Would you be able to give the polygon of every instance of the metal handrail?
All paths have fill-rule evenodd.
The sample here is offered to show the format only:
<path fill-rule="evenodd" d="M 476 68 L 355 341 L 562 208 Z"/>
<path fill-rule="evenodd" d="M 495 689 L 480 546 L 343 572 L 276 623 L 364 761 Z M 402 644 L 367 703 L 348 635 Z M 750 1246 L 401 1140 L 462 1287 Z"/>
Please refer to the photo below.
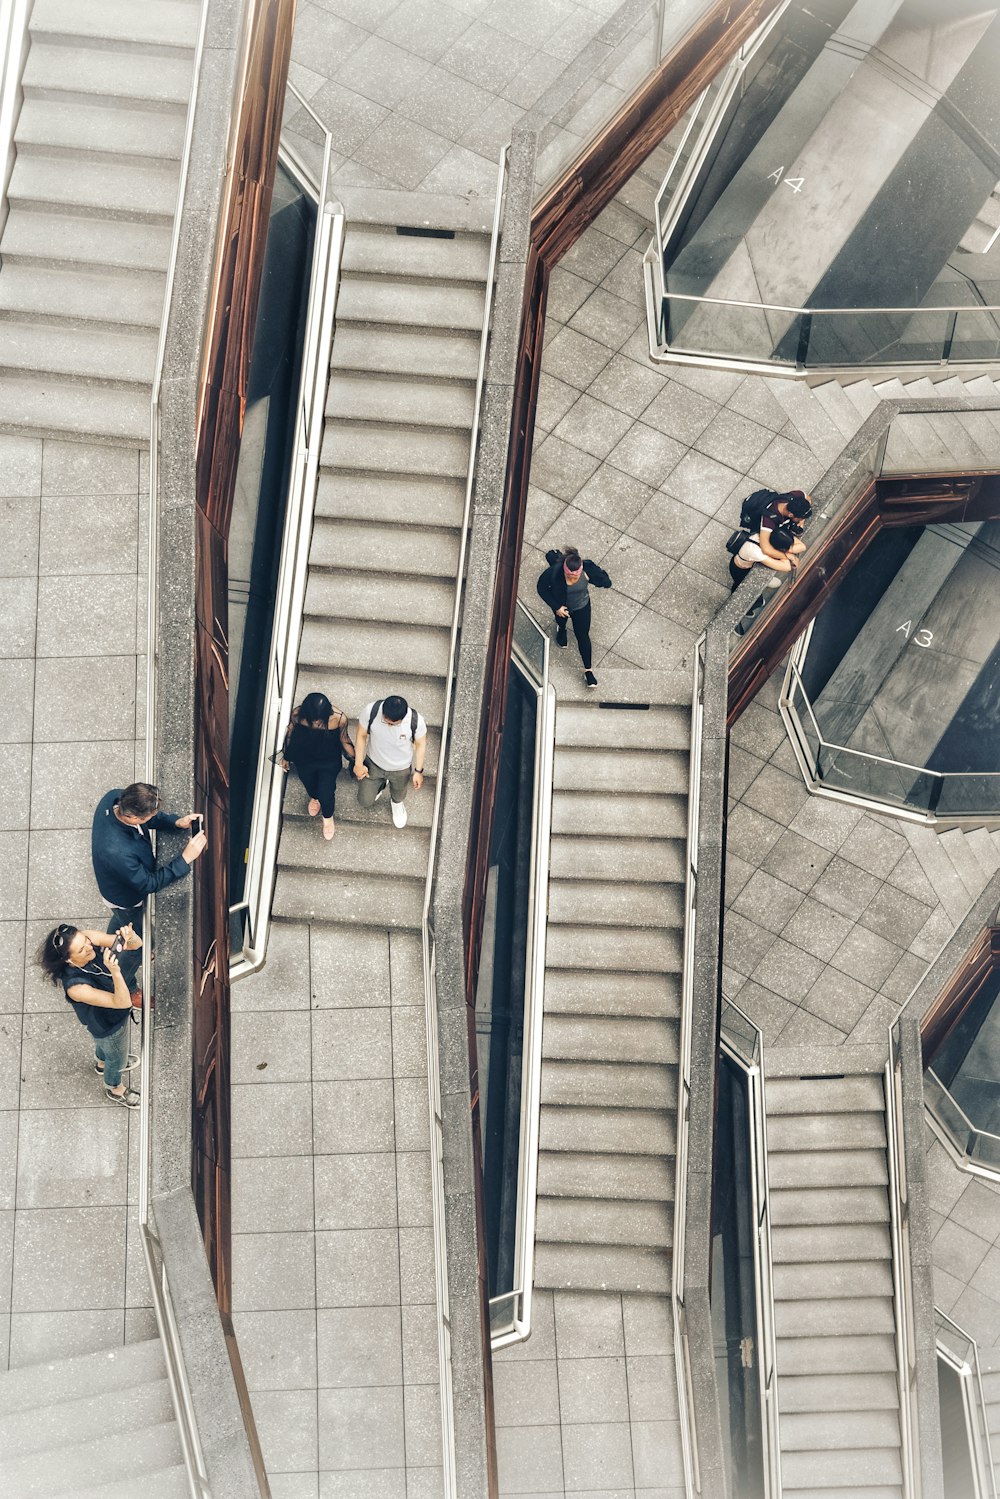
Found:
<path fill-rule="evenodd" d="M 33 0 L 0 0 L 0 57 L 2 64 L 0 75 L 0 232 L 6 221 L 8 206 L 8 187 L 15 156 L 15 130 L 22 100 L 22 74 L 30 40 L 28 23 Z"/>
<path fill-rule="evenodd" d="M 752 1153 L 751 1191 L 755 1234 L 754 1276 L 759 1350 L 758 1364 L 762 1427 L 765 1453 L 765 1499 L 781 1499 L 782 1490 L 779 1406 L 778 1402 L 776 1336 L 774 1305 L 772 1242 L 770 1216 L 766 1113 L 763 1094 L 764 1049 L 762 1032 L 752 1019 L 724 994 L 720 1022 L 720 1045 L 745 1072 L 749 1091 L 749 1113 Z M 754 1033 L 753 1045 L 747 1051 L 732 1024 L 733 1017 L 738 1017 L 744 1028 Z"/>
<path fill-rule="evenodd" d="M 938 1356 L 946 1362 L 960 1378 L 977 1493 L 975 1499 L 998 1499 L 991 1439 L 977 1341 L 941 1310 L 934 1307 Z M 955 1352 L 955 1344 L 959 1345 L 959 1352 Z"/>
<path fill-rule="evenodd" d="M 185 1368 L 173 1302 L 157 1233 L 151 1219 L 151 1100 L 153 1017 L 153 982 L 152 953 L 155 925 L 155 898 L 146 899 L 142 968 L 141 1090 L 139 1116 L 139 1173 L 137 1213 L 139 1230 L 159 1337 L 163 1348 L 172 1404 L 177 1422 L 188 1486 L 192 1499 L 211 1499 L 207 1468 L 201 1446 L 192 1395 Z M 166 275 L 163 308 L 150 396 L 150 422 L 145 742 L 145 778 L 155 783 L 156 767 L 156 679 L 159 532 L 157 503 L 159 478 L 160 402 L 170 306 L 178 258 L 183 204 L 187 181 L 211 0 L 202 0 L 171 240 Z"/>
<path fill-rule="evenodd" d="M 513 1302 L 512 1327 L 490 1339 L 494 1351 L 529 1337 L 531 1324 L 540 1109 L 548 889 L 548 854 L 551 836 L 556 695 L 549 678 L 551 641 L 519 600 L 516 610 L 541 641 L 542 667 L 538 684 L 539 708 L 535 743 L 534 802 L 532 816 L 530 885 L 522 1057 L 517 1202 L 515 1221 L 514 1287 L 490 1300 L 491 1308 L 509 1300 Z"/>
<path fill-rule="evenodd" d="M 683 1462 L 688 1492 L 700 1492 L 701 1484 L 685 1308 L 685 1242 L 689 1119 L 691 1092 L 692 1019 L 696 925 L 698 847 L 704 695 L 704 653 L 707 637 L 704 632 L 695 644 L 691 709 L 687 841 L 681 978 L 677 1134 L 675 1157 L 675 1180 L 672 1271 L 672 1307 L 674 1323 L 674 1342 Z"/>
<path fill-rule="evenodd" d="M 346 222 L 343 206 L 328 194 L 333 137 L 298 90 L 289 82 L 286 88 L 324 133 L 322 167 L 318 180 L 285 141 L 279 152 L 304 187 L 317 198 L 316 236 L 310 275 L 301 372 L 296 410 L 296 436 L 278 577 L 248 850 L 245 897 L 230 910 L 246 910 L 250 938 L 229 971 L 232 980 L 254 972 L 265 960 L 286 777 L 279 763 L 283 732 L 293 705 L 311 536 L 323 432 L 329 359 L 340 280 Z"/>
<path fill-rule="evenodd" d="M 835 316 L 902 315 L 913 316 L 934 313 L 985 313 L 1000 312 L 1000 304 L 911 306 L 905 307 L 824 308 L 816 307 L 797 307 L 779 304 L 670 292 L 665 292 L 667 300 L 692 302 L 766 312 L 776 312 L 799 316 Z"/>
<path fill-rule="evenodd" d="M 509 149 L 506 145 L 500 153 L 472 424 L 470 434 L 468 469 L 456 575 L 456 586 L 449 645 L 444 704 L 421 923 L 429 1093 L 431 1190 L 437 1308 L 444 1492 L 448 1499 L 458 1499 L 453 1411 L 443 1156 L 443 1127 L 438 1059 L 437 999 L 433 924 L 431 914 L 443 784 L 443 769 L 446 761 L 463 594 L 463 587 L 487 353 L 492 312 Z"/>
<path fill-rule="evenodd" d="M 883 1072 L 889 1185 L 890 1229 L 897 1378 L 899 1401 L 903 1493 L 910 1499 L 921 1499 L 921 1463 L 917 1460 L 918 1442 L 915 1317 L 910 1263 L 909 1218 L 910 1207 L 903 1141 L 904 1126 L 902 1097 L 900 1024 L 897 1020 L 889 1031 L 889 1055 Z"/>

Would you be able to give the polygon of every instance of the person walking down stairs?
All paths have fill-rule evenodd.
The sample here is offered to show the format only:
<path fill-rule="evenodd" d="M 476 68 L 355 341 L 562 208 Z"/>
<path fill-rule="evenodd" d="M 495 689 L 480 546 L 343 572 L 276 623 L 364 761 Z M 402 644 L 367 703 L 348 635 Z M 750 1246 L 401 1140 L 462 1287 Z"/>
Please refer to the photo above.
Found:
<path fill-rule="evenodd" d="M 358 799 L 362 808 L 371 809 L 388 786 L 392 818 L 395 827 L 402 829 L 407 823 L 406 797 L 411 777 L 416 792 L 422 787 L 427 746 L 427 725 L 422 715 L 401 696 L 393 695 L 367 705 L 359 722 L 356 736 L 354 773 L 359 782 Z"/>
<path fill-rule="evenodd" d="M 292 718 L 285 732 L 281 765 L 286 772 L 293 765 L 309 797 L 307 809 L 311 818 L 322 812 L 323 838 L 329 842 L 335 833 L 335 803 L 336 781 L 345 760 L 349 763 L 354 759 L 355 750 L 348 731 L 348 717 L 342 710 L 333 706 L 325 693 L 313 692 L 304 697 L 301 705 L 292 709 Z"/>
<path fill-rule="evenodd" d="M 567 620 L 571 622 L 580 651 L 586 685 L 592 688 L 597 686 L 597 680 L 592 670 L 592 646 L 590 638 L 591 610 L 589 587 L 608 588 L 612 586 L 610 576 L 590 559 L 583 558 L 576 547 L 568 546 L 562 551 L 554 549 L 546 553 L 547 567 L 538 580 L 537 591 L 552 610 L 556 621 L 556 644 L 561 647 L 567 646 Z"/>

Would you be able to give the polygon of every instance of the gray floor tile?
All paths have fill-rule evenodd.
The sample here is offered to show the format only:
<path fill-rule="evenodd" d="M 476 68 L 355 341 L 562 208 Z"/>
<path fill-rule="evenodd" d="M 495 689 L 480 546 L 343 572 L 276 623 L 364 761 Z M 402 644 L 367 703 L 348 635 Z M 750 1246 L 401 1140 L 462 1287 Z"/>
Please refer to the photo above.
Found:
<path fill-rule="evenodd" d="M 902 954 L 901 949 L 860 925 L 856 925 L 851 930 L 831 958 L 832 966 L 878 989 L 891 974 Z"/>
<path fill-rule="evenodd" d="M 12 1311 L 17 1312 L 112 1309 L 124 1307 L 125 1207 L 78 1207 L 21 1211 L 16 1213 Z"/>
<path fill-rule="evenodd" d="M 128 785 L 134 777 L 134 740 L 130 736 L 124 740 L 57 743 L 36 743 L 31 756 L 31 829 L 85 829 L 89 837 L 95 805 L 110 787 Z M 73 795 L 67 795 L 66 787 L 73 787 Z"/>
<path fill-rule="evenodd" d="M 392 1469 L 371 1469 L 347 1471 L 319 1471 L 319 1499 L 406 1499 L 406 1470 L 402 1467 Z"/>
<path fill-rule="evenodd" d="M 26 914 L 28 854 L 28 834 L 23 831 L 0 831 L 0 908 L 7 919 L 23 918 Z"/>
<path fill-rule="evenodd" d="M 319 1008 L 369 1008 L 390 1004 L 389 937 L 387 932 L 374 929 L 313 926 L 309 930 L 308 942 L 312 973 L 312 1004 Z"/>
<path fill-rule="evenodd" d="M 313 1077 L 318 1080 L 344 1077 L 348 1079 L 385 1078 L 392 1076 L 392 1054 L 390 1028 L 390 1014 L 388 1009 L 354 1009 L 350 1010 L 316 1010 L 312 1016 Z"/>
<path fill-rule="evenodd" d="M 319 1455 L 321 1469 L 361 1469 L 402 1468 L 405 1461 L 403 1413 L 403 1391 L 401 1385 L 377 1388 L 347 1389 L 322 1389 L 319 1394 Z"/>
<path fill-rule="evenodd" d="M 398 1222 L 393 1154 L 384 1154 L 319 1156 L 315 1158 L 316 1221 L 318 1229 L 329 1230 L 387 1228 L 395 1227 Z"/>
<path fill-rule="evenodd" d="M 25 831 L 29 825 L 31 781 L 31 745 L 24 743 L 14 743 L 6 746 L 0 758 L 0 829 L 7 831 Z"/>
<path fill-rule="evenodd" d="M 417 187 L 448 152 L 451 143 L 443 136 L 394 115 L 390 115 L 377 125 L 353 155 L 358 162 L 377 171 L 411 191 Z M 378 102 L 385 102 L 383 81 L 383 96 Z"/>
<path fill-rule="evenodd" d="M 554 337 L 545 339 L 542 356 L 542 370 L 558 378 L 579 391 L 586 390 L 608 364 L 612 355 L 603 343 L 571 328 L 567 327 L 559 330 Z M 532 471 L 542 454 L 537 445 L 532 454 Z M 543 487 L 552 488 L 536 477 L 536 482 L 543 482 Z"/>
<path fill-rule="evenodd" d="M 104 1310 L 66 1310 L 30 1313 L 14 1313 L 11 1318 L 11 1367 L 19 1367 L 90 1352 L 99 1347 L 112 1347 L 123 1341 L 123 1313 L 121 1307 Z"/>
<path fill-rule="evenodd" d="M 65 911 L 99 910 L 102 904 L 93 874 L 90 850 L 90 827 L 85 830 L 37 830 L 31 836 L 28 869 L 27 915 L 31 918 L 52 918 L 53 922 L 63 921 Z"/>
<path fill-rule="evenodd" d="M 308 1080 L 311 1072 L 311 1039 L 309 1014 L 293 1011 L 282 1014 L 278 1019 L 268 1012 L 239 1013 L 232 1016 L 232 1078 L 234 1083 L 266 1085 Z"/>
<path fill-rule="evenodd" d="M 404 1389 L 404 1421 L 406 1461 L 408 1466 L 429 1467 L 440 1466 L 442 1459 L 441 1424 L 442 1418 L 440 1387 L 435 1383 L 427 1385 L 407 1385 Z"/>
<path fill-rule="evenodd" d="M 727 601 L 730 591 L 729 586 L 712 580 L 679 561 L 670 571 L 660 586 L 649 599 L 649 607 L 667 616 L 692 633 L 697 634 L 704 619 L 711 616 Z"/>
<path fill-rule="evenodd" d="M 407 1006 L 393 1009 L 392 1020 L 392 1051 L 393 1075 L 399 1077 L 427 1077 L 427 1051 L 425 1013 L 420 1006 Z"/>
<path fill-rule="evenodd" d="M 19 1079 L 21 1062 L 22 1042 L 21 1034 L 22 1026 L 21 1017 L 16 1014 L 0 1014 L 0 1110 L 18 1110 L 20 1091 Z"/>
<path fill-rule="evenodd" d="M 536 1359 L 496 1363 L 494 1370 L 494 1395 L 497 1427 L 524 1428 L 559 1425 L 559 1395 L 560 1385 L 558 1377 L 567 1361 L 557 1367 L 556 1359 Z"/>
<path fill-rule="evenodd" d="M 580 397 L 580 393 L 572 387 L 550 374 L 542 373 L 539 378 L 539 386 L 535 417 L 536 430 L 548 433 L 564 418 L 569 410 Z"/>
<path fill-rule="evenodd" d="M 619 350 L 644 319 L 644 311 L 633 303 L 597 287 L 570 320 L 570 328 L 600 342 L 613 352 Z"/>
<path fill-rule="evenodd" d="M 694 445 L 697 450 L 739 472 L 749 473 L 761 455 L 774 439 L 773 431 L 728 408 L 723 408 L 698 435 Z"/>
<path fill-rule="evenodd" d="M 137 570 L 138 526 L 138 502 L 134 487 L 130 494 L 78 494 L 43 497 L 41 508 L 38 553 L 38 570 L 41 575 L 135 576 Z M 107 538 L 104 545 L 94 546 L 96 536 Z"/>
<path fill-rule="evenodd" d="M 503 147 L 511 140 L 512 134 L 524 118 L 524 106 L 505 98 L 492 98 L 479 114 L 467 113 L 458 120 L 457 134 L 452 137 L 481 157 L 497 160 Z M 444 74 L 455 83 L 454 74 Z M 451 128 L 447 133 L 451 136 Z"/>
<path fill-rule="evenodd" d="M 559 1364 L 559 1402 L 563 1427 L 599 1421 L 628 1422 L 629 1407 L 624 1356 L 594 1358 L 564 1358 Z"/>
<path fill-rule="evenodd" d="M 0 600 L 0 656 L 7 659 L 29 657 L 35 653 L 37 601 L 37 580 L 33 577 L 18 577 L 5 580 Z"/>
<path fill-rule="evenodd" d="M 629 247 L 618 239 L 605 233 L 594 225 L 587 232 L 580 236 L 559 262 L 560 270 L 565 269 L 586 279 L 594 287 L 601 286 L 605 279 L 626 253 Z"/>
<path fill-rule="evenodd" d="M 497 92 L 506 91 L 526 108 L 536 101 L 527 96 L 527 78 L 520 97 L 506 88 L 516 76 L 527 71 L 535 56 L 536 47 L 514 39 L 476 16 L 468 28 L 448 48 L 439 61 L 448 72 Z"/>
<path fill-rule="evenodd" d="M 139 488 L 139 452 L 133 448 L 55 440 L 45 442 L 41 471 L 41 489 L 46 497 L 127 494 L 137 495 Z"/>
<path fill-rule="evenodd" d="M 559 1358 L 581 1358 L 614 1357 L 625 1354 L 622 1297 L 612 1292 L 590 1292 L 582 1293 L 556 1292 L 554 1300 L 556 1336 Z"/>
<path fill-rule="evenodd" d="M 318 1336 L 318 1378 L 320 1387 L 356 1388 L 398 1385 L 403 1382 L 403 1370 L 400 1309 L 395 1306 L 371 1306 L 322 1310 L 317 1314 Z M 430 1329 L 436 1356 L 437 1338 L 436 1328 Z"/>
<path fill-rule="evenodd" d="M 388 114 L 386 107 L 364 97 L 349 87 L 349 80 L 343 83 L 331 79 L 323 83 L 310 100 L 310 104 L 320 116 L 333 138 L 333 150 L 348 156 L 359 147 L 371 132 Z"/>
<path fill-rule="evenodd" d="M 624 354 L 614 354 L 588 388 L 588 394 L 604 402 L 616 410 L 635 418 L 642 416 L 661 395 L 665 386 L 665 377 L 657 370 L 644 366 Z M 647 424 L 661 430 L 665 430 L 656 419 L 647 419 Z M 677 437 L 677 433 L 668 431 L 668 435 Z M 552 292 L 550 287 L 549 302 L 551 306 Z"/>
<path fill-rule="evenodd" d="M 253 1412 L 270 1484 L 272 1499 L 307 1499 L 317 1493 L 318 1435 L 318 1414 L 315 1391 L 311 1390 L 255 1390 L 252 1394 Z"/>
<path fill-rule="evenodd" d="M 555 436 L 593 456 L 604 460 L 632 425 L 632 418 L 626 413 L 620 412 L 589 394 L 583 393 L 555 428 Z"/>
<path fill-rule="evenodd" d="M 39 502 L 37 498 L 0 498 L 0 577 L 5 580 L 17 577 L 35 577 L 38 568 Z"/>
<path fill-rule="evenodd" d="M 700 536 L 706 524 L 706 518 L 702 513 L 663 493 L 657 493 L 634 519 L 626 527 L 629 534 L 669 556 L 678 560 Z"/>
<path fill-rule="evenodd" d="M 525 539 L 530 543 L 540 543 L 542 539 L 559 520 L 566 508 L 566 503 L 533 486 L 529 490 L 529 496 L 525 519 Z"/>
<path fill-rule="evenodd" d="M 345 1153 L 371 1153 L 392 1150 L 394 1145 L 393 1085 L 390 1079 L 381 1080 L 318 1082 L 312 1085 L 313 1101 L 313 1125 L 316 1154 L 321 1155 Z"/>
<path fill-rule="evenodd" d="M 35 496 L 41 493 L 42 445 L 40 439 L 4 434 L 0 438 L 0 493 L 4 496 Z"/>
<path fill-rule="evenodd" d="M 572 504 L 568 504 L 557 522 L 539 543 L 541 549 L 564 549 L 571 545 L 576 546 L 584 557 L 601 563 L 618 536 L 617 528 L 598 519 Z M 608 603 L 605 595 L 598 595 L 595 590 L 591 595 L 592 604 Z"/>
<path fill-rule="evenodd" d="M 610 452 L 608 459 L 612 465 L 651 487 L 660 488 L 685 458 L 685 448 L 672 438 L 641 422 L 635 422 Z M 676 497 L 683 499 L 683 494 Z"/>
<path fill-rule="evenodd" d="M 659 615 L 647 610 L 640 611 L 615 643 L 615 653 L 632 665 L 655 670 L 671 670 L 688 666 L 697 636 L 665 615 Z"/>
<path fill-rule="evenodd" d="M 5 964 L 0 976 L 0 1014 L 17 1015 L 21 1011 L 23 1003 L 23 986 L 22 979 L 26 941 L 26 924 L 22 921 L 11 920 L 0 922 L 0 940 L 5 956 Z"/>
<path fill-rule="evenodd" d="M 580 490 L 574 501 L 575 507 L 618 531 L 626 529 L 646 508 L 654 498 L 655 492 L 651 486 L 609 465 L 602 465 Z"/>
<path fill-rule="evenodd" d="M 463 146 L 453 144 L 420 183 L 420 191 L 465 196 L 471 201 L 477 198 L 488 199 L 494 194 L 497 175 L 497 161 L 483 157 Z"/>
<path fill-rule="evenodd" d="M 764 989 L 791 1001 L 798 1001 L 817 980 L 824 968 L 824 961 L 779 937 L 770 947 L 752 971 L 753 982 Z M 790 932 L 794 937 L 794 925 Z"/>
<path fill-rule="evenodd" d="M 316 1322 L 314 1310 L 302 1311 L 255 1311 L 233 1312 L 233 1324 L 249 1390 L 313 1390 L 316 1386 Z"/>
<path fill-rule="evenodd" d="M 799 1001 L 800 1007 L 816 1017 L 846 1033 L 850 1032 L 867 1009 L 875 995 L 874 990 L 853 977 L 827 967 L 814 984 Z"/>
<path fill-rule="evenodd" d="M 632 1452 L 637 1493 L 654 1490 L 665 1474 L 683 1474 L 683 1455 L 679 1421 L 635 1421 L 631 1428 Z"/>
<path fill-rule="evenodd" d="M 631 1487 L 633 1480 L 631 1437 L 628 1423 L 595 1422 L 582 1426 L 562 1426 L 563 1460 L 567 1494 L 598 1488 L 610 1489 Z"/>
<path fill-rule="evenodd" d="M 136 650 L 135 612 L 138 582 L 134 576 L 118 577 L 110 587 L 104 578 L 86 577 L 41 577 L 38 582 L 38 610 L 36 652 L 37 657 L 78 657 L 82 655 L 118 655 Z"/>
<path fill-rule="evenodd" d="M 34 683 L 35 665 L 33 659 L 18 659 L 0 660 L 0 695 L 5 709 L 0 727 L 0 743 L 7 744 L 25 742 L 32 740 Z"/>
<path fill-rule="evenodd" d="M 317 1306 L 324 1307 L 398 1306 L 400 1291 L 400 1262 L 398 1232 L 392 1229 L 320 1232 L 316 1239 L 317 1271 Z"/>
<path fill-rule="evenodd" d="M 563 1476 L 561 1430 L 557 1423 L 550 1426 L 511 1428 L 497 1428 L 497 1459 L 501 1494 L 524 1495 L 546 1493 L 560 1494 L 564 1493 Z"/>
<path fill-rule="evenodd" d="M 669 1355 L 628 1355 L 626 1366 L 630 1415 L 633 1422 L 676 1418 L 678 1413 L 676 1376 L 674 1361 Z"/>
<path fill-rule="evenodd" d="M 598 467 L 599 460 L 566 443 L 553 435 L 548 435 L 533 454 L 532 469 L 534 482 L 554 497 L 567 502 L 572 500 Z"/>
<path fill-rule="evenodd" d="M 611 577 L 614 589 L 641 604 L 647 602 L 663 581 L 673 564 L 669 557 L 628 535 L 622 535 L 604 555 L 602 564 Z"/>
<path fill-rule="evenodd" d="M 234 1085 L 231 1090 L 232 1108 L 232 1152 L 234 1157 L 288 1156 L 311 1155 L 313 1146 L 312 1123 L 312 1091 L 309 1082 L 295 1083 L 253 1083 Z"/>
<path fill-rule="evenodd" d="M 84 656 L 72 654 L 66 658 L 37 660 L 35 668 L 34 737 L 35 743 L 55 741 L 84 741 L 99 737 L 112 741 L 132 740 L 135 730 L 135 655 Z M 87 682 L 87 694 L 80 694 L 80 680 Z M 100 702 L 100 713 L 95 715 L 93 703 Z"/>
<path fill-rule="evenodd" d="M 17 1205 L 19 1209 L 124 1204 L 126 1197 L 128 1130 L 128 1115 L 124 1109 L 78 1110 L 63 1107 L 48 1109 L 28 1109 L 21 1114 L 17 1156 Z"/>
<path fill-rule="evenodd" d="M 268 1157 L 251 1159 L 234 1159 L 232 1165 L 232 1225 L 234 1233 L 251 1232 L 311 1230 L 313 1226 L 313 1179 L 312 1160 L 307 1157 Z"/>
<path fill-rule="evenodd" d="M 311 1310 L 315 1305 L 315 1244 L 312 1232 L 234 1233 L 232 1244 L 233 1305 L 237 1311 L 290 1310 Z"/>
<path fill-rule="evenodd" d="M 400 1152 L 395 1157 L 398 1220 L 401 1226 L 412 1227 L 432 1224 L 432 1200 L 429 1152 Z"/>
<path fill-rule="evenodd" d="M 436 1305 L 404 1305 L 400 1308 L 402 1328 L 402 1358 L 403 1378 L 405 1383 L 433 1383 L 438 1379 L 440 1371 L 438 1347 L 438 1323 Z"/>
<path fill-rule="evenodd" d="M 662 479 L 661 486 L 666 493 L 708 516 L 716 516 L 737 484 L 744 478 L 740 472 L 698 452 L 689 449 Z"/>
<path fill-rule="evenodd" d="M 813 885 L 811 893 L 815 900 L 844 916 L 854 920 L 858 920 L 879 891 L 879 883 L 875 878 L 839 857 L 834 857 Z"/>
<path fill-rule="evenodd" d="M 435 1301 L 436 1293 L 434 1247 L 432 1230 L 427 1227 L 406 1227 L 398 1230 L 400 1270 L 400 1293 L 404 1304 L 429 1304 Z"/>
<path fill-rule="evenodd" d="M 426 1080 L 422 1078 L 399 1078 L 393 1083 L 396 1146 L 397 1150 L 418 1150 L 428 1148 L 429 1136 L 429 1104 Z"/>
<path fill-rule="evenodd" d="M 13 1208 L 0 1208 L 0 1315 L 9 1318 L 11 1305 L 12 1272 L 13 1264 L 14 1214 Z M 9 1325 L 6 1330 L 7 1340 L 0 1332 L 0 1351 L 6 1354 L 9 1341 Z"/>
<path fill-rule="evenodd" d="M 307 924 L 281 923 L 272 926 L 268 940 L 267 959 L 261 969 L 235 982 L 232 986 L 232 1008 L 234 1012 L 297 1010 L 308 1010 L 310 1005 L 310 928 Z"/>

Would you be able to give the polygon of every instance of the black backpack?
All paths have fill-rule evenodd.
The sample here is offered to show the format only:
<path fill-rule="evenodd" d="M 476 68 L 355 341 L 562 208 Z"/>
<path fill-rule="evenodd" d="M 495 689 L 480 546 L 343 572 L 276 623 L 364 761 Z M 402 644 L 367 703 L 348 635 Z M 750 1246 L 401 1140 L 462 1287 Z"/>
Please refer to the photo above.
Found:
<path fill-rule="evenodd" d="M 367 731 L 370 736 L 372 726 L 375 719 L 382 707 L 384 700 L 379 700 L 373 704 L 368 720 L 367 727 Z M 411 708 L 410 713 L 410 732 L 411 742 L 415 741 L 418 718 L 417 709 Z"/>
<path fill-rule="evenodd" d="M 739 524 L 741 528 L 753 533 L 759 530 L 761 520 L 766 509 L 773 502 L 781 498 L 780 493 L 767 489 L 758 489 L 742 501 Z"/>

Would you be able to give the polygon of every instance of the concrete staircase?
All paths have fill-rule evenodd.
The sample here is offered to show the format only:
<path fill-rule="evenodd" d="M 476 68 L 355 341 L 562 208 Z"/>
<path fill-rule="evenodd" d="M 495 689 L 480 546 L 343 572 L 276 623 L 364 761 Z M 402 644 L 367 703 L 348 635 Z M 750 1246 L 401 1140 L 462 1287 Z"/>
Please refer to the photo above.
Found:
<path fill-rule="evenodd" d="M 23 101 L 15 132 L 16 157 L 9 188 L 9 212 L 0 243 L 0 430 L 104 441 L 149 441 L 149 404 L 200 6 L 192 0 L 35 0 L 30 21 L 30 47 L 23 76 Z"/>
<path fill-rule="evenodd" d="M 189 1492 L 161 1346 L 156 1339 L 0 1373 L 0 1491 L 6 1499 L 123 1499 L 141 1492 L 145 1499 L 185 1499 Z"/>
<path fill-rule="evenodd" d="M 983 1390 L 988 1428 L 990 1436 L 993 1459 L 994 1474 L 1000 1491 L 1000 1349 L 994 1347 L 987 1350 L 980 1348 Z M 996 1364 L 999 1366 L 991 1369 L 989 1364 Z"/>
<path fill-rule="evenodd" d="M 952 925 L 958 926 L 991 879 L 1000 869 L 1000 832 L 991 832 L 984 828 L 967 830 L 954 828 L 943 832 L 894 819 L 891 825 L 904 835 Z"/>
<path fill-rule="evenodd" d="M 765 1088 L 783 1499 L 902 1499 L 901 1443 L 896 1364 L 884 1084 L 865 1048 L 836 1047 L 817 1077 L 815 1049 L 806 1059 L 790 1051 L 770 1053 Z"/>
<path fill-rule="evenodd" d="M 670 1293 L 679 1012 L 689 759 L 690 683 L 685 675 L 602 670 L 599 688 L 582 701 L 560 697 L 557 709 L 543 1042 L 535 1281 L 542 1288 Z"/>
<path fill-rule="evenodd" d="M 299 661 L 298 696 L 321 689 L 356 722 L 367 702 L 400 692 L 428 722 L 427 782 L 408 798 L 409 826 L 395 830 L 385 797 L 368 813 L 358 808 L 353 775 L 341 773 L 337 808 L 338 830 L 332 843 L 323 842 L 318 820 L 308 819 L 302 784 L 290 776 L 273 911 L 278 918 L 409 928 L 420 925 L 449 648 L 489 256 L 489 238 L 480 232 L 402 231 L 385 216 L 378 221 L 348 223 Z"/>

